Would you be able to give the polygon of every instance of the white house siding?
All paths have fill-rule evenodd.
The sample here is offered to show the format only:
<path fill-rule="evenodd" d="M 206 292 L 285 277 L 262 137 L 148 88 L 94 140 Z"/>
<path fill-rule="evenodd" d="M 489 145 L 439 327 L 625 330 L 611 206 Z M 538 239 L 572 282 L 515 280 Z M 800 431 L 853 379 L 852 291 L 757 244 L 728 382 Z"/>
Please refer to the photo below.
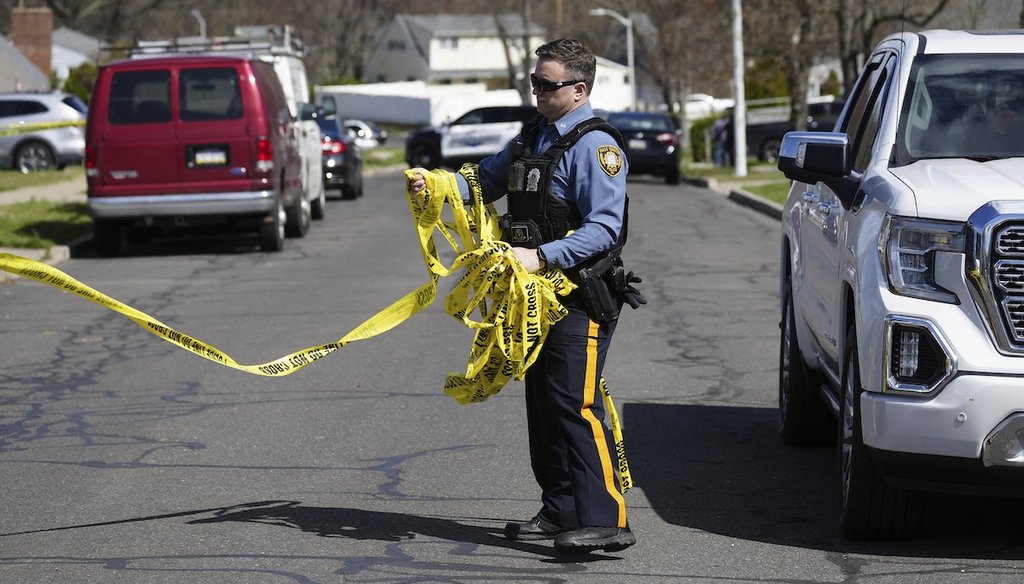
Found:
<path fill-rule="evenodd" d="M 489 71 L 503 77 L 508 68 L 503 45 L 500 39 L 493 37 L 482 37 L 476 38 L 462 37 L 457 39 L 458 48 L 449 48 L 446 44 L 447 40 L 443 38 L 432 39 L 430 43 L 430 65 L 433 73 L 467 71 Z M 514 63 L 521 63 L 523 58 L 523 51 L 518 48 L 513 48 L 510 55 Z"/>
<path fill-rule="evenodd" d="M 58 80 L 62 81 L 68 78 L 69 71 L 90 60 L 87 56 L 72 50 L 57 45 L 53 45 L 51 55 L 52 68 Z"/>
<path fill-rule="evenodd" d="M 628 67 L 598 56 L 594 87 L 590 99 L 591 105 L 596 109 L 602 109 L 610 111 L 621 111 L 627 109 L 631 101 L 630 88 L 628 81 Z"/>
<path fill-rule="evenodd" d="M 364 69 L 364 80 L 371 83 L 382 82 L 409 81 L 426 78 L 427 68 L 426 60 L 417 52 L 413 39 L 409 35 L 407 30 L 397 20 L 393 20 L 382 32 L 375 43 L 376 47 L 367 62 Z"/>

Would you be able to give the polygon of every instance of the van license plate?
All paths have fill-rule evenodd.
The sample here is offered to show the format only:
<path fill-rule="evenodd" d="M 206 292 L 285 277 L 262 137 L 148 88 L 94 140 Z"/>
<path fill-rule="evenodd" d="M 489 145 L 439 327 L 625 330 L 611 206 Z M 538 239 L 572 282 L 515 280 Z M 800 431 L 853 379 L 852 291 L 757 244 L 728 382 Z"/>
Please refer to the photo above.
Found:
<path fill-rule="evenodd" d="M 210 167 L 227 166 L 229 157 L 227 146 L 217 145 L 219 146 L 192 146 L 188 148 L 188 166 L 191 168 Z"/>

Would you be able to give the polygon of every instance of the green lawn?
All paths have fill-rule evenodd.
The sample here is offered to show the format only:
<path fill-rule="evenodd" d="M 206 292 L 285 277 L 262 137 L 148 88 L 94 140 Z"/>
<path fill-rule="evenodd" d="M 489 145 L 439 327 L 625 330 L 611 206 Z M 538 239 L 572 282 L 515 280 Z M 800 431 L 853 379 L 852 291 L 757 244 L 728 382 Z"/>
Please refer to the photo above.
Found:
<path fill-rule="evenodd" d="M 75 179 L 82 176 L 85 170 L 80 166 L 69 166 L 61 170 L 55 170 L 24 174 L 14 170 L 0 170 L 0 192 L 19 189 L 26 187 L 41 186 Z"/>
<path fill-rule="evenodd" d="M 86 203 L 60 202 L 33 200 L 31 201 L 4 205 L 0 205 L 0 247 L 46 249 L 54 245 L 67 244 L 91 231 L 91 222 Z"/>
<path fill-rule="evenodd" d="M 716 168 L 709 165 L 683 164 L 682 171 L 687 176 L 714 179 L 720 183 L 735 183 L 737 187 L 745 191 L 765 198 L 780 204 L 784 202 L 788 193 L 789 181 L 775 166 L 763 163 L 755 159 L 749 159 L 746 177 L 736 177 L 734 167 Z"/>
<path fill-rule="evenodd" d="M 789 191 L 790 183 L 789 179 L 785 179 L 780 181 L 765 184 L 753 185 L 744 188 L 746 191 L 780 204 L 784 203 Z"/>

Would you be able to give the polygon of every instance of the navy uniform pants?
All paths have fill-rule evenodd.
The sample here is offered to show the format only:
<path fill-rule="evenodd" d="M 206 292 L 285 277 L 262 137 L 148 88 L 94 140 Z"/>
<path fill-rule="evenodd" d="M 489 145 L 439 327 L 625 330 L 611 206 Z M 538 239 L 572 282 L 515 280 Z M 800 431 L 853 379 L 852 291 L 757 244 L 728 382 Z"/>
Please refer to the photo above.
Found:
<path fill-rule="evenodd" d="M 626 527 L 626 508 L 617 478 L 614 442 L 610 431 L 604 423 L 605 409 L 599 382 L 616 322 L 602 323 L 591 321 L 585 311 L 568 306 L 569 314 L 551 328 L 536 362 L 528 369 L 525 381 L 531 463 L 537 481 L 542 490 L 541 517 L 567 528 L 598 527 Z"/>

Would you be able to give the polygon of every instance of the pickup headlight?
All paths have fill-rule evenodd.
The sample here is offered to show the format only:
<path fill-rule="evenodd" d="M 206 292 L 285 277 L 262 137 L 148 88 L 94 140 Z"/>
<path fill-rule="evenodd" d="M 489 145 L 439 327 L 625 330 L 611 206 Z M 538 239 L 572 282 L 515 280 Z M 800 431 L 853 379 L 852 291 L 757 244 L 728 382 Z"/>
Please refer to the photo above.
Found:
<path fill-rule="evenodd" d="M 887 277 L 890 289 L 896 294 L 941 302 L 957 303 L 957 298 L 953 293 L 937 285 L 935 279 L 935 255 L 940 252 L 964 253 L 964 223 L 918 219 L 888 215 L 883 224 L 879 244 L 879 252 Z"/>

